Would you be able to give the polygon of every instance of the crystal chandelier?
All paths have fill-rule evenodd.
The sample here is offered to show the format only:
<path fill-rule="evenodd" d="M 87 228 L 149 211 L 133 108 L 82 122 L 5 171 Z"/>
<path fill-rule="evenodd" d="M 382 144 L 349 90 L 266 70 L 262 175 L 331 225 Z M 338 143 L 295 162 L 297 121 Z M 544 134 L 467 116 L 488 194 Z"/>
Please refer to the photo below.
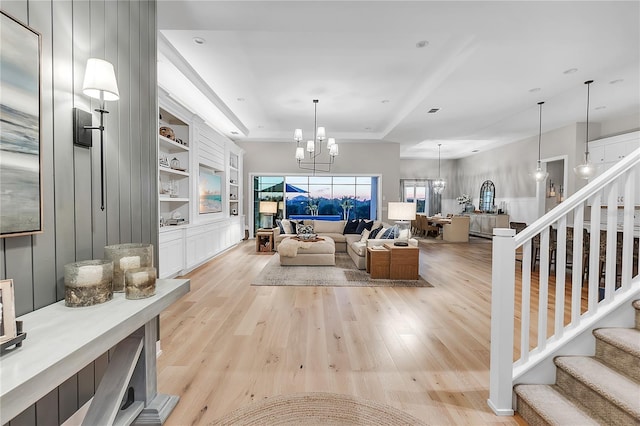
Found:
<path fill-rule="evenodd" d="M 577 177 L 583 179 L 588 179 L 594 176 L 596 172 L 596 168 L 594 164 L 590 162 L 588 145 L 589 141 L 589 92 L 590 84 L 593 83 L 593 80 L 589 80 L 583 83 L 587 85 L 587 99 L 586 122 L 586 135 L 584 163 L 579 165 L 574 168 L 574 173 L 575 171 Z"/>
<path fill-rule="evenodd" d="M 541 167 L 541 134 L 542 112 L 542 106 L 545 102 L 539 102 L 539 127 L 538 150 L 538 154 L 537 167 L 533 174 L 534 179 L 538 182 L 543 182 L 548 176 L 548 172 L 544 171 Z"/>
<path fill-rule="evenodd" d="M 439 176 L 441 176 L 440 161 L 440 150 L 441 144 L 438 144 L 438 178 L 434 181 L 432 185 L 433 189 L 436 194 L 442 194 L 446 186 L 446 181 Z"/>
<path fill-rule="evenodd" d="M 305 170 L 311 170 L 314 176 L 316 172 L 330 172 L 331 166 L 334 162 L 335 157 L 339 155 L 338 145 L 333 138 L 326 138 L 325 127 L 317 127 L 317 108 L 318 100 L 314 98 L 314 139 L 307 141 L 306 146 L 301 145 L 302 139 L 302 129 L 295 129 L 294 138 L 297 144 L 295 155 L 299 168 Z M 321 156 L 322 152 L 322 146 L 325 139 L 327 139 L 327 143 L 326 147 L 329 157 L 323 160 Z M 305 161 L 305 149 L 309 155 L 308 160 Z"/>

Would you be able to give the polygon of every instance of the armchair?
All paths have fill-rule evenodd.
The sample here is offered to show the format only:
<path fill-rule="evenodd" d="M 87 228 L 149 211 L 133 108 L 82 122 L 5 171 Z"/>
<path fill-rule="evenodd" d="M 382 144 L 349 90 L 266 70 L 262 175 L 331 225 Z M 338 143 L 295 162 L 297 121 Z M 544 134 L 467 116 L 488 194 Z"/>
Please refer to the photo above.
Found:
<path fill-rule="evenodd" d="M 468 242 L 469 240 L 470 216 L 454 216 L 450 218 L 452 223 L 443 225 L 443 241 L 456 242 Z"/>

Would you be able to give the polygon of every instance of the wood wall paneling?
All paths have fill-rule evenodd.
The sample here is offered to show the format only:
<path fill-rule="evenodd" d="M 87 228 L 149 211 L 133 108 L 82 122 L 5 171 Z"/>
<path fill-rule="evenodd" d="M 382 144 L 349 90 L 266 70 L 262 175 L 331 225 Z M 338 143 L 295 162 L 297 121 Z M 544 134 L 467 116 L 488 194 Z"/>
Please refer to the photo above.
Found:
<path fill-rule="evenodd" d="M 73 63 L 72 14 L 72 1 L 55 1 L 51 4 L 53 16 L 53 30 L 52 34 L 53 52 L 53 75 L 54 151 L 55 231 L 56 253 L 56 278 L 58 299 L 62 299 L 64 295 L 64 265 L 75 261 L 75 250 L 76 240 L 74 218 L 74 197 L 73 152 L 72 136 L 73 78 L 72 67 Z"/>
<path fill-rule="evenodd" d="M 84 259 L 91 259 L 93 255 L 93 246 L 92 239 L 79 236 L 92 236 L 92 217 L 91 213 L 92 193 L 92 184 L 91 179 L 79 179 L 74 177 L 83 176 L 91 176 L 92 168 L 92 159 L 91 150 L 97 148 L 89 148 L 73 145 L 74 200 L 75 232 L 78 237 L 76 239 L 75 258 L 79 260 Z M 73 96 L 74 106 L 83 110 L 92 112 L 89 98 L 83 94 L 82 87 L 84 76 L 84 70 L 87 60 L 90 56 L 90 2 L 77 2 L 73 3 L 73 41 L 72 45 L 73 53 Z M 94 142 L 99 140 L 99 131 L 93 130 L 94 147 L 98 145 Z M 99 115 L 94 113 L 93 119 L 96 126 Z"/>
<path fill-rule="evenodd" d="M 39 426 L 55 426 L 59 425 L 58 420 L 58 389 L 54 389 L 35 404 L 36 414 L 36 424 Z"/>
<path fill-rule="evenodd" d="M 119 199 L 118 208 L 114 213 L 119 212 L 118 225 L 120 230 L 116 241 L 131 241 L 131 218 L 130 214 L 131 202 L 130 196 L 131 190 L 130 183 L 131 171 L 127 166 L 130 162 L 131 155 L 130 148 L 131 127 L 135 123 L 131 122 L 131 97 L 118 101 L 119 136 L 116 145 L 110 145 L 110 163 L 115 168 L 117 163 L 117 178 L 116 185 L 109 188 L 109 192 Z M 117 73 L 120 93 L 132 93 L 135 89 L 131 83 L 130 61 L 131 53 L 131 36 L 130 29 L 137 24 L 137 20 L 135 2 L 118 0 L 118 15 L 117 62 L 118 66 Z"/>
<path fill-rule="evenodd" d="M 135 96 L 130 98 L 130 135 L 129 139 L 130 143 L 130 192 L 129 196 L 130 206 L 136 205 L 141 206 L 141 175 L 140 171 L 141 151 L 142 146 L 145 142 L 141 138 L 141 114 L 140 109 L 141 107 L 140 96 Z M 141 93 L 141 76 L 140 45 L 141 37 L 138 30 L 141 25 L 140 6 L 142 2 L 130 2 L 130 37 L 129 41 L 130 49 L 129 67 L 130 77 L 130 90 Z M 141 242 L 141 234 L 140 225 L 141 209 L 137 208 L 133 209 L 129 208 L 130 215 L 129 218 L 129 241 L 136 242 Z"/>
<path fill-rule="evenodd" d="M 58 420 L 59 424 L 63 423 L 79 409 L 78 400 L 78 375 L 74 375 L 61 384 L 58 388 Z"/>
<path fill-rule="evenodd" d="M 93 147 L 91 151 L 91 161 L 92 167 L 91 174 L 92 196 L 92 220 L 93 226 L 92 233 L 93 259 L 99 259 L 104 257 L 104 247 L 107 243 L 107 231 L 108 227 L 107 212 L 100 209 L 101 174 L 100 167 L 100 155 L 99 134 L 94 130 L 93 139 Z M 105 8 L 105 1 L 91 1 L 89 5 L 90 34 L 87 39 L 90 43 L 90 52 L 89 57 L 107 58 L 106 49 L 116 50 L 115 44 L 109 37 L 115 37 L 112 32 L 105 34 L 106 23 L 116 22 L 116 18 L 111 18 L 115 13 L 116 7 Z M 118 102 L 109 102 L 105 108 L 111 112 L 107 116 L 107 126 L 110 126 L 105 133 L 105 138 L 109 135 L 115 123 L 113 119 L 113 109 Z M 99 107 L 99 101 L 84 96 L 90 103 L 90 112 Z M 82 68 L 79 79 L 84 79 L 84 68 Z M 110 175 L 106 173 L 105 180 Z"/>
<path fill-rule="evenodd" d="M 55 221 L 54 208 L 55 204 L 54 191 L 54 148 L 53 83 L 53 68 L 51 4 L 47 2 L 38 1 L 30 3 L 29 14 L 30 25 L 41 33 L 41 102 L 40 125 L 43 203 L 43 233 L 34 235 L 32 239 L 33 247 L 33 283 L 23 283 L 19 285 L 33 285 L 33 309 L 38 309 L 58 301 L 57 287 L 53 278 L 56 277 L 56 264 Z"/>
<path fill-rule="evenodd" d="M 0 239 L 0 278 L 13 278 L 16 285 L 16 314 L 20 315 L 64 299 L 64 265 L 80 260 L 103 258 L 105 245 L 129 242 L 148 242 L 158 246 L 157 205 L 157 153 L 156 4 L 154 0 L 137 2 L 100 0 L 89 1 L 77 0 L 28 0 L 12 1 L 0 0 L 0 9 L 27 24 L 41 35 L 41 128 L 44 218 L 42 234 Z M 105 106 L 111 112 L 105 116 L 106 180 L 106 211 L 100 211 L 100 151 L 98 130 L 93 133 L 94 147 L 90 149 L 73 147 L 72 138 L 72 110 L 73 106 L 92 112 L 94 125 L 98 123 L 99 115 L 94 111 L 100 103 L 84 95 L 81 90 L 86 60 L 90 57 L 103 58 L 113 63 L 116 70 L 121 99 Z M 10 426 L 59 424 L 91 397 L 108 364 L 108 352 L 10 422 Z"/>

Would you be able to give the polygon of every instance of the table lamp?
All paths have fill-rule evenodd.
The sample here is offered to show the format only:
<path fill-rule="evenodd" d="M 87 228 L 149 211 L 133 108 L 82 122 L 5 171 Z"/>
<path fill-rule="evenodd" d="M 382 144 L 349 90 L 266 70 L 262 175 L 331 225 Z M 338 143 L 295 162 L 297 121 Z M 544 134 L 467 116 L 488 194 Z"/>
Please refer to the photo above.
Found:
<path fill-rule="evenodd" d="M 278 203 L 274 201 L 260 201 L 259 207 L 259 211 L 263 216 L 263 228 L 273 228 L 273 217 L 277 212 Z M 265 227 L 265 220 L 268 223 Z"/>
<path fill-rule="evenodd" d="M 410 224 L 412 220 L 415 220 L 416 216 L 416 204 L 411 202 L 388 202 L 388 218 L 391 220 L 396 220 L 396 224 L 399 232 L 395 235 L 394 242 L 394 246 L 408 246 L 408 241 L 411 235 L 410 231 L 411 227 Z"/>

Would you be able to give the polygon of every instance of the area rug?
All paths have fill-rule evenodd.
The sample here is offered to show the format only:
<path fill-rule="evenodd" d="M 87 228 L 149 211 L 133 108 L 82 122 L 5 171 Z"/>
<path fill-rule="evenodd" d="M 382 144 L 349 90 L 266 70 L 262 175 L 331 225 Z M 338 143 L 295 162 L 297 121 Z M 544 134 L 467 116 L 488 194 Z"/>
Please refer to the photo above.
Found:
<path fill-rule="evenodd" d="M 336 266 L 281 266 L 277 252 L 253 281 L 251 285 L 262 286 L 326 286 L 341 287 L 376 286 L 433 287 L 422 278 L 414 280 L 371 279 L 365 270 L 358 270 L 349 255 L 345 253 L 336 253 Z"/>
<path fill-rule="evenodd" d="M 230 425 L 238 426 L 251 425 L 382 425 L 386 426 L 409 425 L 425 425 L 422 421 L 394 407 L 352 396 L 319 392 L 277 396 L 268 398 L 238 409 L 213 422 L 215 426 Z"/>

